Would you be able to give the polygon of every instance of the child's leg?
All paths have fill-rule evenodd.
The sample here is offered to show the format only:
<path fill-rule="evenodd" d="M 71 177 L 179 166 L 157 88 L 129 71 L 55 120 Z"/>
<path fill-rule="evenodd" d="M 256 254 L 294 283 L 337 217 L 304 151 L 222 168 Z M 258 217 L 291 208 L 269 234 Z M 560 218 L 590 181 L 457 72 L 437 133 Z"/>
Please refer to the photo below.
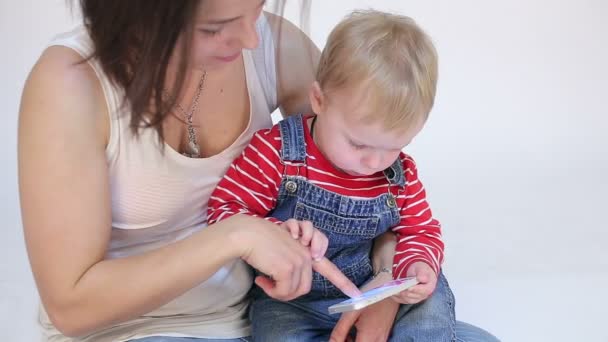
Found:
<path fill-rule="evenodd" d="M 478 327 L 461 321 L 457 321 L 455 327 L 456 337 L 456 341 L 461 342 L 500 342 L 500 340 L 496 337 L 490 333 Z"/>
<path fill-rule="evenodd" d="M 322 307 L 326 310 L 327 306 L 322 300 L 317 302 L 295 300 L 295 301 L 283 302 L 264 296 L 255 298 L 250 308 L 250 317 L 252 324 L 252 329 L 253 341 L 265 342 L 284 341 L 289 342 L 328 341 L 332 330 L 337 322 L 337 319 L 321 312 Z"/>
<path fill-rule="evenodd" d="M 455 341 L 455 325 L 454 296 L 444 275 L 440 273 L 435 290 L 431 296 L 424 301 L 420 303 L 412 305 L 402 305 L 397 315 L 390 341 L 397 341 L 401 342 L 410 341 L 448 342 Z"/>

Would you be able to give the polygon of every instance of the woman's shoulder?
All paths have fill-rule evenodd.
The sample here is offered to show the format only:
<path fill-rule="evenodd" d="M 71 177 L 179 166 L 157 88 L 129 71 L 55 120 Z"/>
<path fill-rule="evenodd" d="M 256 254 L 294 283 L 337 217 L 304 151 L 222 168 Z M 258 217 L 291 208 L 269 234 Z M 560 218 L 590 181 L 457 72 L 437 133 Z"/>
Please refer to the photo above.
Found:
<path fill-rule="evenodd" d="M 98 127 L 99 133 L 106 137 L 109 135 L 107 115 L 103 115 L 106 111 L 104 96 L 98 77 L 92 68 L 77 51 L 69 47 L 57 45 L 51 45 L 44 50 L 32 69 L 26 81 L 23 92 L 21 116 L 39 115 L 43 113 L 47 116 L 46 120 L 63 121 L 81 124 L 85 126 Z M 40 104 L 44 106 L 44 111 L 39 108 Z M 28 108 L 35 108 L 29 111 Z"/>
<path fill-rule="evenodd" d="M 58 81 L 64 80 L 67 81 L 76 81 L 80 84 L 82 82 L 91 81 L 94 74 L 93 70 L 85 64 L 85 59 L 76 51 L 71 47 L 60 45 L 49 45 L 42 53 L 32 70 L 32 74 L 38 73 L 41 76 L 49 74 L 55 77 L 65 73 L 65 77 L 60 77 Z"/>
<path fill-rule="evenodd" d="M 84 27 L 78 26 L 70 31 L 55 36 L 48 44 L 32 69 L 28 80 L 39 84 L 43 89 L 48 90 L 49 87 L 56 88 L 52 91 L 69 94 L 86 96 L 83 102 L 94 102 L 89 100 L 96 100 L 100 98 L 96 95 L 102 94 L 101 84 L 98 76 L 90 62 L 95 59 L 87 59 L 92 54 L 93 50 L 92 44 Z"/>

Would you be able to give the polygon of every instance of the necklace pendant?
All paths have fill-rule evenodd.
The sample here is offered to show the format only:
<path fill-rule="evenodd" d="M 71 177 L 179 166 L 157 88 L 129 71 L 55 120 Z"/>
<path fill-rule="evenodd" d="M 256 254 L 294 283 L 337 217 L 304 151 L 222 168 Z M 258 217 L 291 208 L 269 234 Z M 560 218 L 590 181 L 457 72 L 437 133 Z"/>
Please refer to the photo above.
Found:
<path fill-rule="evenodd" d="M 199 157 L 200 155 L 200 148 L 196 142 L 192 141 L 190 141 L 188 145 L 189 151 L 189 155 L 193 157 Z"/>

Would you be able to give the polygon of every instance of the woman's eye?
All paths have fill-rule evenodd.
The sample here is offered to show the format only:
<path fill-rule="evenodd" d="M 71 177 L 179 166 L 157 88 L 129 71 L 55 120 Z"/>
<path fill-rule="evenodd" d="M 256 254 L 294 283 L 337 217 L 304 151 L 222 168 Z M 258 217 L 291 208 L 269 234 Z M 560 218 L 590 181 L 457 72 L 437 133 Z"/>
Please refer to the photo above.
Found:
<path fill-rule="evenodd" d="M 207 35 L 213 36 L 219 34 L 221 31 L 221 29 L 199 29 L 199 31 Z"/>
<path fill-rule="evenodd" d="M 361 150 L 365 148 L 365 146 L 364 145 L 360 145 L 353 143 L 351 143 L 352 147 L 357 150 Z"/>

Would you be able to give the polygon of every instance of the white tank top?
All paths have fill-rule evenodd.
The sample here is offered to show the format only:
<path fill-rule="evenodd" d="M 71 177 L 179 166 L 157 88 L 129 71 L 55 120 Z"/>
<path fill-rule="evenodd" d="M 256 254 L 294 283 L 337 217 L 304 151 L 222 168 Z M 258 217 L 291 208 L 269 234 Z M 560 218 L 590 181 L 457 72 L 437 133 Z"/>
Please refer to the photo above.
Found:
<path fill-rule="evenodd" d="M 120 107 L 123 91 L 110 82 L 96 59 L 88 62 L 96 73 L 102 86 L 110 116 L 110 138 L 106 150 L 111 190 L 112 226 L 110 246 L 105 257 L 117 258 L 138 254 L 178 241 L 206 227 L 207 202 L 216 185 L 231 163 L 243 150 L 256 130 L 272 127 L 271 114 L 277 107 L 274 45 L 268 22 L 263 14 L 257 22 L 260 45 L 254 50 L 243 50 L 243 57 L 250 103 L 250 118 L 247 127 L 231 146 L 213 157 L 196 159 L 185 157 L 164 143 L 164 155 L 154 129 L 143 130 L 139 137 L 135 138 L 129 127 L 130 114 Z M 122 323 L 81 338 L 69 338 L 56 331 L 41 306 L 40 317 L 44 338 L 48 341 L 121 341 L 153 335 L 217 338 L 234 338 L 250 335 L 250 327 L 246 313 L 248 303 L 246 295 L 252 284 L 252 276 L 249 267 L 239 259 L 224 266 L 208 280 L 167 304 L 137 319 Z M 81 26 L 52 40 L 49 46 L 56 45 L 70 47 L 85 58 L 93 52 L 93 45 L 85 29 Z"/>

